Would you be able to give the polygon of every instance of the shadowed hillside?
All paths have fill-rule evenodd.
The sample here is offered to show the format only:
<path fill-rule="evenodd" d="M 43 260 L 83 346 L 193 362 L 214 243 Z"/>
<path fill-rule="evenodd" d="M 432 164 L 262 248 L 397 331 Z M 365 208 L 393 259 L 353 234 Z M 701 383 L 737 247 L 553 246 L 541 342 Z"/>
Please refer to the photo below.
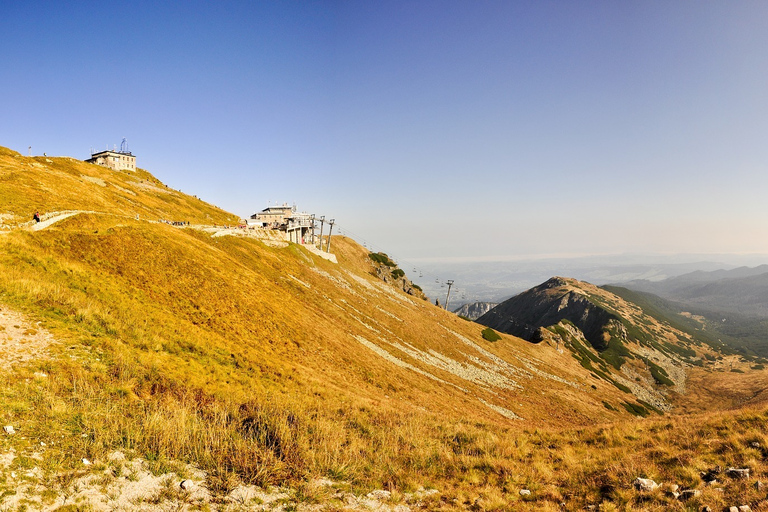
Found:
<path fill-rule="evenodd" d="M 699 271 L 656 282 L 641 280 L 631 281 L 621 285 L 630 289 L 654 294 L 698 309 L 715 312 L 733 313 L 745 317 L 768 318 L 768 264 L 755 267 L 741 267 L 730 270 L 720 270 L 709 272 Z"/>

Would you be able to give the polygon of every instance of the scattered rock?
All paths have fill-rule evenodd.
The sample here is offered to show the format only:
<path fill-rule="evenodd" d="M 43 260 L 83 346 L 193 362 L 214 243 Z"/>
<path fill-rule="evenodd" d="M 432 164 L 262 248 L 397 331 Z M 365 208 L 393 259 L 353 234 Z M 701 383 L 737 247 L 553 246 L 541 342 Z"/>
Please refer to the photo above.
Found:
<path fill-rule="evenodd" d="M 683 490 L 680 494 L 680 499 L 685 501 L 686 500 L 697 497 L 701 495 L 701 491 L 697 489 L 686 489 L 688 490 Z"/>
<path fill-rule="evenodd" d="M 739 512 L 751 512 L 751 509 L 749 505 L 742 505 L 738 507 Z"/>
<path fill-rule="evenodd" d="M 761 444 L 759 442 L 755 441 L 754 441 L 750 443 L 750 447 L 757 449 L 759 449 L 761 448 Z"/>
<path fill-rule="evenodd" d="M 679 489 L 679 485 L 675 484 L 671 484 L 667 486 L 667 490 L 670 492 L 677 492 Z"/>
<path fill-rule="evenodd" d="M 180 484 L 180 488 L 185 491 L 191 491 L 194 486 L 194 482 L 188 479 L 184 479 L 186 480 L 182 480 Z"/>
<path fill-rule="evenodd" d="M 518 493 L 522 496 L 529 496 L 531 495 L 531 491 L 527 489 L 521 489 Z"/>
<path fill-rule="evenodd" d="M 643 492 L 647 492 L 652 491 L 660 486 L 654 481 L 650 479 L 646 479 L 637 477 L 633 483 L 633 486 L 638 490 Z"/>
<path fill-rule="evenodd" d="M 762 490 L 766 486 L 760 480 L 756 480 L 754 484 L 755 489 L 759 491 Z"/>
<path fill-rule="evenodd" d="M 716 480 L 717 476 L 722 472 L 722 468 L 718 465 L 713 468 L 708 470 L 707 472 L 701 473 L 701 477 L 704 482 L 708 482 Z"/>
<path fill-rule="evenodd" d="M 118 451 L 115 451 L 108 455 L 108 460 L 115 462 L 123 461 L 127 458 L 125 456 L 122 452 Z"/>
<path fill-rule="evenodd" d="M 712 512 L 712 509 L 708 506 L 704 506 L 701 512 Z"/>
<path fill-rule="evenodd" d="M 86 466 L 88 466 L 92 464 L 88 459 L 84 458 L 82 460 L 82 464 Z"/>
<path fill-rule="evenodd" d="M 6 434 L 11 435 L 15 434 L 15 431 L 13 426 L 9 425 L 5 426 L 3 428 Z"/>
<path fill-rule="evenodd" d="M 705 484 L 705 485 L 710 486 L 714 486 L 719 484 L 720 483 L 718 480 L 714 479 L 713 480 L 707 481 Z"/>
<path fill-rule="evenodd" d="M 726 469 L 726 475 L 732 478 L 743 479 L 749 479 L 749 472 L 750 472 L 749 468 L 736 468 L 730 467 Z"/>
<path fill-rule="evenodd" d="M 381 490 L 374 490 L 365 496 L 370 499 L 374 499 L 380 501 L 385 501 L 390 499 L 391 495 L 391 491 Z"/>

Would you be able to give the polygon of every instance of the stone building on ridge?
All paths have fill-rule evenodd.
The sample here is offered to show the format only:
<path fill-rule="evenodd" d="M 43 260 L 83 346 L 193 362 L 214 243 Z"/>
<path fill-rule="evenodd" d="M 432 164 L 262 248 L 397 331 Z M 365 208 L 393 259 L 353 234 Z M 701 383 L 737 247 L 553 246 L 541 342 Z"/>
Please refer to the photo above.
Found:
<path fill-rule="evenodd" d="M 119 152 L 116 148 L 112 150 L 106 150 L 98 152 L 91 152 L 91 158 L 84 160 L 89 163 L 93 163 L 102 166 L 118 171 L 129 171 L 134 172 L 136 169 L 136 158 L 128 149 L 125 137 L 123 138 Z"/>

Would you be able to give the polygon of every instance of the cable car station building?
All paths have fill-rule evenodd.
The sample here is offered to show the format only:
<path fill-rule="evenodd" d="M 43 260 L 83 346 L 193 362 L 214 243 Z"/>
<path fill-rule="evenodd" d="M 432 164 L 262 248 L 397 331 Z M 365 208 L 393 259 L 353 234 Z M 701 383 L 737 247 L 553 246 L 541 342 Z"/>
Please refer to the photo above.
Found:
<path fill-rule="evenodd" d="M 284 231 L 289 242 L 300 244 L 314 243 L 314 216 L 304 212 L 297 212 L 295 207 L 284 203 L 282 206 L 270 206 L 261 211 L 251 216 L 251 219 L 256 221 L 256 224 L 263 228 L 268 229 Z"/>

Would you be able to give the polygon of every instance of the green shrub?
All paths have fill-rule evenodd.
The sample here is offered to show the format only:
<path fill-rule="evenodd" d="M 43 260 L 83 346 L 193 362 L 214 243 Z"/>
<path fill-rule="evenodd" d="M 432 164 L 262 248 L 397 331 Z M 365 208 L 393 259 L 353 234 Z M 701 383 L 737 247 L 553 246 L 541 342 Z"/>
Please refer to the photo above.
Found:
<path fill-rule="evenodd" d="M 606 349 L 599 354 L 601 358 L 618 370 L 619 370 L 624 363 L 626 358 L 631 358 L 632 356 L 629 350 L 624 345 L 618 337 L 612 337 L 608 343 L 607 349 Z"/>
<path fill-rule="evenodd" d="M 396 268 L 395 269 L 391 271 L 391 276 L 392 274 L 393 279 L 397 279 L 401 278 L 405 276 L 405 272 L 402 269 Z"/>
<path fill-rule="evenodd" d="M 637 403 L 622 402 L 622 406 L 631 414 L 642 417 L 646 417 L 650 415 L 650 411 L 641 405 Z"/>
<path fill-rule="evenodd" d="M 391 267 L 397 267 L 397 264 L 389 259 L 389 258 L 383 251 L 378 253 L 369 253 L 369 258 L 375 262 Z"/>
<path fill-rule="evenodd" d="M 483 330 L 481 334 L 484 339 L 488 341 L 493 342 L 497 341 L 501 339 L 501 336 L 492 329 L 491 328 L 487 328 Z"/>

